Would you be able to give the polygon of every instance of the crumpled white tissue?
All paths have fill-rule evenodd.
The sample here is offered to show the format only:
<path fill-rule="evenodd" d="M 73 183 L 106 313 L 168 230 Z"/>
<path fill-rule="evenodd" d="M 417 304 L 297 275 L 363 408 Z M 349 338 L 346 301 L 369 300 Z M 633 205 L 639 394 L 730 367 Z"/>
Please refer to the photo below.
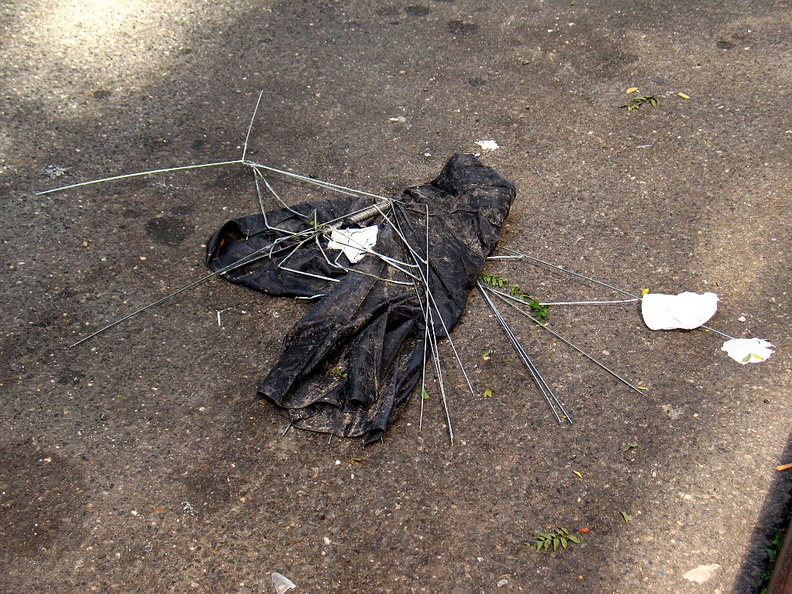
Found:
<path fill-rule="evenodd" d="M 677 295 L 670 295 L 658 293 L 649 293 L 643 296 L 641 309 L 644 321 L 651 330 L 693 329 L 706 323 L 717 311 L 718 296 L 711 292 L 700 294 L 689 292 L 684 292 Z"/>
<path fill-rule="evenodd" d="M 735 338 L 724 342 L 722 349 L 734 360 L 742 364 L 763 362 L 774 354 L 773 344 L 766 340 L 758 338 Z"/>
<path fill-rule="evenodd" d="M 495 140 L 480 140 L 475 143 L 480 146 L 481 150 L 486 151 L 494 151 L 500 148 L 498 144 Z"/>
<path fill-rule="evenodd" d="M 367 251 L 371 249 L 376 245 L 378 233 L 378 226 L 368 226 L 360 228 L 336 229 L 332 230 L 328 248 L 331 249 L 342 250 L 352 264 L 359 262 L 366 255 Z"/>

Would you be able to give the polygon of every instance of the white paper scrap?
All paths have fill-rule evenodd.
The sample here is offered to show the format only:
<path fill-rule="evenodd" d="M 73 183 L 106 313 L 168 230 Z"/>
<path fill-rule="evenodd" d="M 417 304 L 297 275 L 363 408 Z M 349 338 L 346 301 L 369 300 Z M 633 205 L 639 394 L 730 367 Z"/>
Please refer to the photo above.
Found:
<path fill-rule="evenodd" d="M 710 564 L 708 565 L 703 565 L 699 566 L 694 569 L 689 571 L 683 575 L 683 578 L 701 585 L 708 581 L 721 566 L 718 564 Z"/>
<path fill-rule="evenodd" d="M 281 574 L 276 572 L 272 572 L 271 575 L 273 585 L 277 594 L 283 594 L 289 590 L 296 588 L 296 585 L 290 580 Z"/>
<path fill-rule="evenodd" d="M 644 321 L 651 330 L 693 329 L 706 323 L 717 311 L 718 296 L 714 293 L 699 294 L 691 292 L 684 292 L 677 295 L 670 295 L 658 293 L 649 293 L 643 296 L 641 309 Z"/>
<path fill-rule="evenodd" d="M 500 148 L 498 144 L 495 140 L 480 140 L 475 143 L 484 151 L 494 151 Z"/>
<path fill-rule="evenodd" d="M 758 338 L 736 338 L 724 342 L 722 349 L 734 360 L 742 364 L 763 362 L 774 354 L 773 344 L 766 340 Z"/>
<path fill-rule="evenodd" d="M 328 245 L 328 249 L 333 249 L 342 250 L 352 264 L 359 262 L 366 255 L 367 251 L 372 249 L 376 245 L 378 232 L 378 226 L 369 226 L 362 228 L 334 229 L 331 233 L 330 241 Z"/>

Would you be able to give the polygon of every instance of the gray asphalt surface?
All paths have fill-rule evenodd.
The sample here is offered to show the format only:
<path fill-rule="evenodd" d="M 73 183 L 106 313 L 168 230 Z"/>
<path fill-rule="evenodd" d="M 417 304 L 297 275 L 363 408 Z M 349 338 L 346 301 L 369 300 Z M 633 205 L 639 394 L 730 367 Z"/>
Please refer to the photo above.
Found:
<path fill-rule="evenodd" d="M 252 2 L 22 1 L 0 4 L 0 188 L 3 258 L 0 364 L 0 589 L 4 592 L 272 592 L 271 571 L 295 581 L 298 592 L 758 592 L 767 566 L 765 548 L 788 516 L 789 476 L 773 468 L 790 460 L 790 324 L 790 11 L 788 1 L 652 2 L 412 0 Z M 420 402 L 416 397 L 382 443 L 363 449 L 358 442 L 290 430 L 281 413 L 252 395 L 279 353 L 282 337 L 309 305 L 213 281 L 72 349 L 68 345 L 92 330 L 205 274 L 202 244 L 226 220 L 258 209 L 250 172 L 238 165 L 142 177 L 43 195 L 36 192 L 68 183 L 163 167 L 239 159 L 258 91 L 264 92 L 247 155 L 258 161 L 381 194 L 431 180 L 453 152 L 477 152 L 519 188 L 501 244 L 636 292 L 716 291 L 722 300 L 712 326 L 731 335 L 767 338 L 777 354 L 762 364 L 741 366 L 721 352 L 722 337 L 702 331 L 657 333 L 644 327 L 636 306 L 550 309 L 554 328 L 647 390 L 637 395 L 526 321 L 514 320 L 519 336 L 571 413 L 573 425 L 557 425 L 480 298 L 474 295 L 453 336 L 477 393 L 469 393 L 446 345 L 443 357 L 456 442 L 451 447 L 434 385 L 419 430 Z M 618 298 L 604 289 L 522 261 L 500 261 L 488 268 L 544 300 Z M 562 527 L 580 537 L 568 550 L 538 553 L 524 545 L 535 535 Z M 277 180 L 287 202 L 310 198 L 307 188 Z M 639 94 L 660 100 L 630 112 L 620 107 Z M 684 575 L 709 564 L 713 572 L 701 585 Z M 500 147 L 486 152 L 478 143 L 487 139 Z"/>

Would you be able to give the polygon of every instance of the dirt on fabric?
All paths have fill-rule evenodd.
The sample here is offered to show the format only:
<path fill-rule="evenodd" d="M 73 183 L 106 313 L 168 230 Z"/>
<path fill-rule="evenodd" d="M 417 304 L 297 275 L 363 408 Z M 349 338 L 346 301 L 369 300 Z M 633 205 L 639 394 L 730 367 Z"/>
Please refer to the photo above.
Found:
<path fill-rule="evenodd" d="M 790 292 L 792 16 L 787 0 L 739 0 L 715 2 L 544 0 L 321 0 L 205 2 L 21 0 L 0 5 L 0 188 L 2 257 L 0 375 L 0 592 L 273 592 L 272 571 L 293 580 L 296 592 L 593 592 L 758 592 L 769 566 L 765 549 L 789 518 L 790 475 L 774 466 L 792 461 Z M 71 349 L 78 338 L 205 275 L 205 242 L 227 220 L 258 211 L 250 169 L 236 164 L 125 179 L 38 196 L 37 192 L 81 181 L 153 169 L 240 159 L 258 92 L 264 95 L 247 146 L 248 159 L 387 196 L 432 179 L 454 152 L 475 153 L 518 187 L 500 245 L 585 274 L 631 292 L 716 292 L 721 302 L 710 326 L 732 336 L 765 338 L 775 344 L 776 355 L 761 364 L 740 365 L 721 351 L 724 336 L 703 330 L 656 332 L 643 326 L 638 305 L 550 306 L 550 327 L 642 388 L 639 395 L 518 314 L 507 313 L 518 336 L 574 421 L 558 424 L 481 297 L 473 293 L 452 338 L 474 389 L 471 394 L 447 341 L 440 347 L 454 444 L 434 378 L 378 444 L 291 430 L 282 412 L 253 396 L 280 353 L 283 337 L 311 304 L 261 294 L 214 279 Z M 620 294 L 525 260 L 493 260 L 485 269 L 544 301 L 620 299 Z M 581 542 L 541 553 L 530 546 L 533 536 L 564 528 Z M 272 177 L 286 203 L 304 202 L 315 190 Z M 622 107 L 638 97 L 655 97 L 632 110 Z"/>

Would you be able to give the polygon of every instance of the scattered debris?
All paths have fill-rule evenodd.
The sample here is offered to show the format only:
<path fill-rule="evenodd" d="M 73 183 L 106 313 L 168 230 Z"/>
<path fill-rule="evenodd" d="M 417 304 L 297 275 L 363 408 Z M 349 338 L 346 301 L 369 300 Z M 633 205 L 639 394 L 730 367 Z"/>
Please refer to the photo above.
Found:
<path fill-rule="evenodd" d="M 792 469 L 792 463 L 789 463 L 785 464 L 779 465 L 775 467 L 776 471 L 785 471 L 791 469 Z"/>
<path fill-rule="evenodd" d="M 645 324 L 652 330 L 695 329 L 706 323 L 717 311 L 718 296 L 714 293 L 697 294 L 692 292 L 684 292 L 677 295 L 669 295 L 658 293 L 646 293 L 642 299 L 641 310 Z"/>
<path fill-rule="evenodd" d="M 705 329 L 728 339 L 722 349 L 741 364 L 762 362 L 773 354 L 772 343 L 759 338 L 739 339 L 704 325 L 718 309 L 716 294 L 637 295 L 571 270 L 507 248 L 499 259 L 519 258 L 594 283 L 628 297 L 617 301 L 540 302 L 504 278 L 480 272 L 495 246 L 515 192 L 513 185 L 471 155 L 454 155 L 436 180 L 389 198 L 264 165 L 247 159 L 247 148 L 260 97 L 239 159 L 151 170 L 76 183 L 43 191 L 39 195 L 116 180 L 192 169 L 243 165 L 252 170 L 262 213 L 227 222 L 205 247 L 211 273 L 102 327 L 72 344 L 78 345 L 140 313 L 219 276 L 266 293 L 318 300 L 316 307 L 289 332 L 281 359 L 259 389 L 259 395 L 289 410 L 291 425 L 346 436 L 361 435 L 367 444 L 381 437 L 398 415 L 420 379 L 422 421 L 427 361 L 431 357 L 451 440 L 453 436 L 436 341 L 446 337 L 470 389 L 475 394 L 449 334 L 461 314 L 470 290 L 477 285 L 559 421 L 572 421 L 488 295 L 492 294 L 529 317 L 532 321 L 638 393 L 647 388 L 634 385 L 547 326 L 548 306 L 626 304 L 641 301 L 644 320 L 650 329 Z M 288 207 L 264 177 L 272 173 L 343 195 L 339 198 L 317 200 Z M 656 96 L 635 96 L 623 107 L 631 111 L 646 103 L 660 105 Z M 264 207 L 262 185 L 281 204 L 281 209 L 268 212 Z M 67 169 L 51 165 L 42 170 L 50 177 L 60 177 Z M 494 139 L 477 141 L 483 152 L 500 148 Z M 673 419 L 681 417 L 681 410 L 665 405 L 662 409 Z M 196 513 L 188 501 L 182 503 L 184 513 Z M 455 268 L 437 265 L 436 261 L 455 262 Z M 217 324 L 221 326 L 223 309 L 216 310 Z M 406 123 L 404 116 L 390 118 L 393 123 Z M 481 355 L 485 362 L 491 358 L 492 350 Z M 638 87 L 630 87 L 625 93 L 638 93 Z M 493 397 L 493 390 L 487 389 L 483 396 Z"/>
<path fill-rule="evenodd" d="M 766 340 L 758 338 L 735 338 L 725 341 L 721 350 L 725 351 L 734 360 L 744 365 L 750 363 L 760 363 L 771 357 L 774 353 L 773 344 Z"/>
<path fill-rule="evenodd" d="M 718 564 L 710 564 L 708 565 L 701 565 L 689 571 L 682 576 L 683 578 L 701 585 L 708 581 L 721 566 Z"/>

